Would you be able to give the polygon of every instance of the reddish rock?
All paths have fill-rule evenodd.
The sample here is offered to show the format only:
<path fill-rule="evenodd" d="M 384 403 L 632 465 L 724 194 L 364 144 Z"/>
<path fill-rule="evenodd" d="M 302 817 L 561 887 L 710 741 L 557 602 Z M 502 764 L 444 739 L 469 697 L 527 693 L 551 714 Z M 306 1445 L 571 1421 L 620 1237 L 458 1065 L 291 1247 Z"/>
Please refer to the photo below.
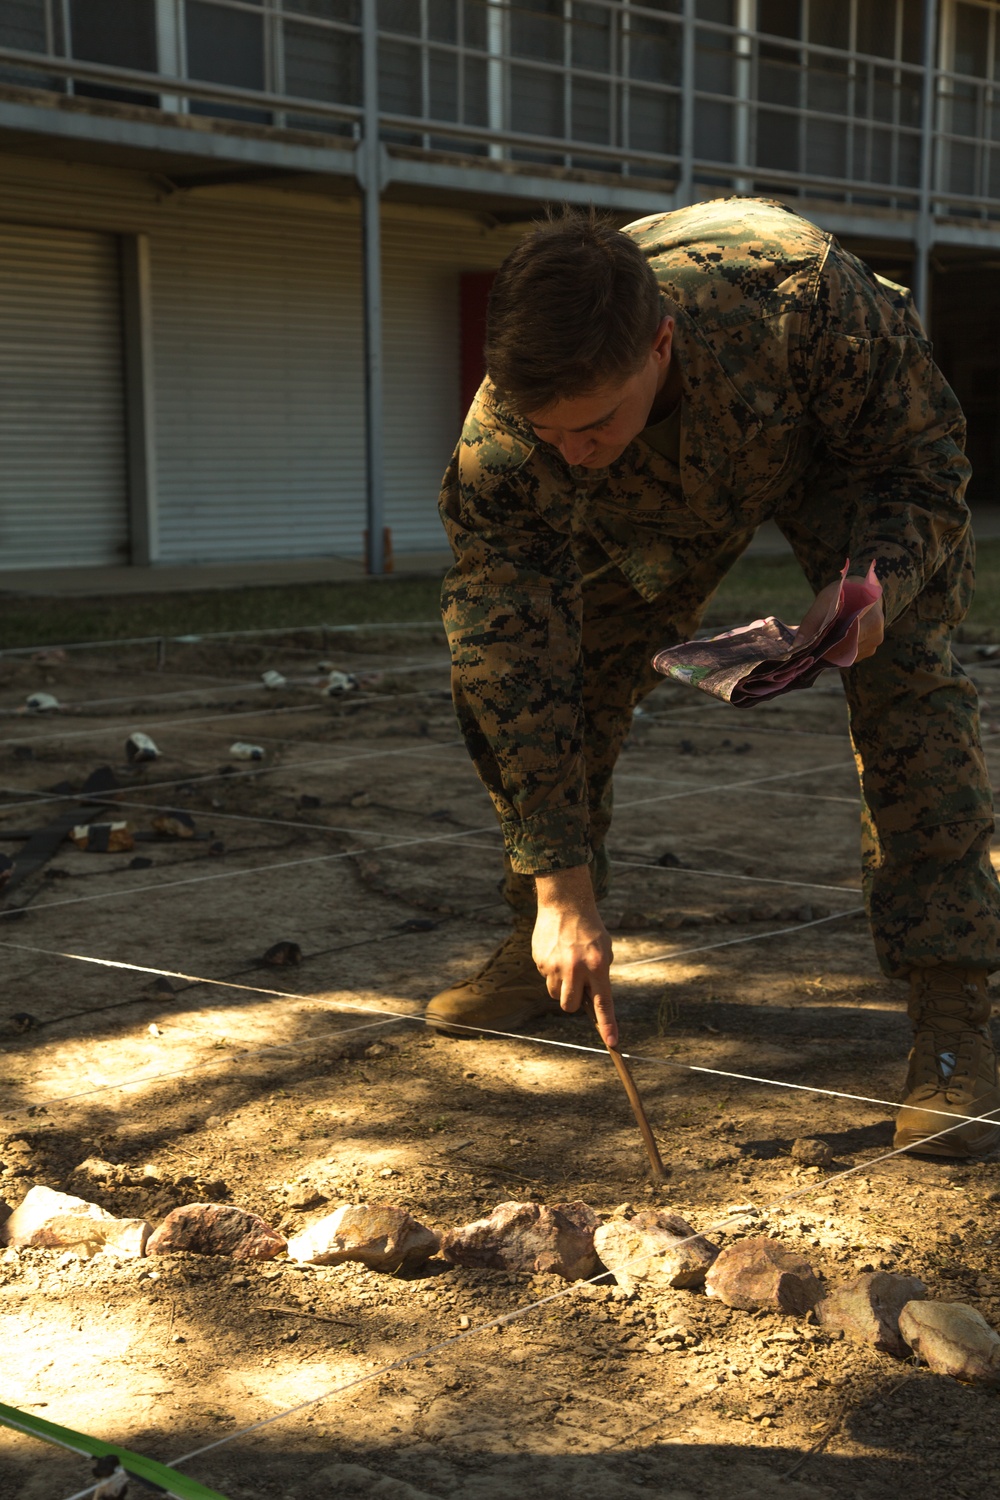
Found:
<path fill-rule="evenodd" d="M 883 1272 L 874 1272 L 832 1288 L 816 1306 L 816 1316 L 823 1326 L 844 1332 L 852 1340 L 863 1343 L 897 1356 L 904 1356 L 907 1352 L 907 1345 L 899 1330 L 899 1315 L 906 1303 L 926 1297 L 926 1287 L 918 1278 Z"/>
<path fill-rule="evenodd" d="M 415 1219 L 403 1208 L 389 1205 L 347 1204 L 319 1220 L 289 1242 L 289 1256 L 298 1261 L 326 1265 L 338 1265 L 348 1261 L 358 1261 L 377 1271 L 395 1272 L 402 1268 L 422 1265 L 438 1248 L 438 1235 Z"/>
<path fill-rule="evenodd" d="M 820 1139 L 807 1137 L 794 1139 L 791 1149 L 791 1158 L 800 1164 L 820 1167 L 830 1165 L 834 1159 L 834 1154 L 828 1143 Z"/>
<path fill-rule="evenodd" d="M 601 1221 L 589 1206 L 580 1202 L 564 1203 L 549 1207 L 533 1203 L 506 1202 L 497 1206 L 489 1217 L 446 1232 L 441 1239 L 441 1253 L 451 1262 L 460 1266 L 558 1274 L 570 1281 L 595 1275 L 600 1265 L 594 1246 L 594 1234 Z"/>
<path fill-rule="evenodd" d="M 235 1207 L 214 1203 L 200 1203 L 181 1206 L 171 1211 L 146 1244 L 147 1254 L 187 1251 L 205 1255 L 226 1255 L 236 1259 L 266 1260 L 274 1257 L 286 1249 L 286 1239 L 258 1216 Z"/>
<path fill-rule="evenodd" d="M 681 1216 L 664 1211 L 645 1210 L 630 1219 L 616 1218 L 598 1228 L 594 1235 L 594 1244 L 601 1261 L 615 1276 L 620 1286 L 631 1292 L 641 1285 L 680 1288 L 700 1286 L 704 1282 L 707 1271 L 719 1254 L 719 1248 L 700 1236 Z"/>
<path fill-rule="evenodd" d="M 761 1236 L 742 1239 L 723 1249 L 707 1273 L 706 1292 L 731 1307 L 749 1311 L 765 1309 L 803 1317 L 822 1296 L 821 1285 L 805 1258 L 774 1240 Z"/>
<path fill-rule="evenodd" d="M 117 1218 L 98 1206 L 80 1198 L 39 1185 L 30 1189 L 22 1202 L 0 1225 L 0 1243 L 17 1248 L 59 1248 L 73 1250 L 85 1259 L 103 1250 L 126 1256 L 142 1256 L 151 1227 L 143 1220 Z"/>
<path fill-rule="evenodd" d="M 996 1386 L 1000 1385 L 1000 1338 L 978 1311 L 964 1304 L 917 1300 L 906 1303 L 899 1314 L 899 1330 L 906 1343 L 934 1373 L 950 1376 L 958 1380 Z"/>

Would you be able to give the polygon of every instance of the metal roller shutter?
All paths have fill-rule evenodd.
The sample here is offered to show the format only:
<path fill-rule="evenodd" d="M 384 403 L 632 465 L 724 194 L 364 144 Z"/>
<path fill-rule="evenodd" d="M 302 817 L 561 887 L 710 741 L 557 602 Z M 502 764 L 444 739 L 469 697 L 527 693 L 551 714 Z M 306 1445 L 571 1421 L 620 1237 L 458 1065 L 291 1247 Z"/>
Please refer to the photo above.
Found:
<path fill-rule="evenodd" d="M 203 204 L 163 220 L 151 237 L 161 561 L 170 562 L 360 555 L 365 521 L 364 426 L 360 256 L 356 216 L 287 213 Z"/>
<path fill-rule="evenodd" d="M 112 235 L 0 224 L 0 567 L 6 569 L 52 566 L 112 564 L 126 562 L 128 537 L 120 279 L 117 241 Z"/>

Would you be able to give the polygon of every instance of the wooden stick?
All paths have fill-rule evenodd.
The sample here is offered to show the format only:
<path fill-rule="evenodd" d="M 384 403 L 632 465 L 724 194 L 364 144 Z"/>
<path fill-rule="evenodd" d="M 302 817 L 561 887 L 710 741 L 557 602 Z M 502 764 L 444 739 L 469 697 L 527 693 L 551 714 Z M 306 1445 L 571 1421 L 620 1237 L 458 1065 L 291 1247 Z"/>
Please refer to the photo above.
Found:
<path fill-rule="evenodd" d="M 650 1162 L 651 1176 L 654 1185 L 662 1185 L 666 1180 L 667 1174 L 635 1083 L 626 1062 L 617 1047 L 608 1046 L 608 1051 L 624 1088 L 643 1139 Z M 592 1019 L 596 1020 L 592 1001 L 588 998 L 587 1005 Z"/>

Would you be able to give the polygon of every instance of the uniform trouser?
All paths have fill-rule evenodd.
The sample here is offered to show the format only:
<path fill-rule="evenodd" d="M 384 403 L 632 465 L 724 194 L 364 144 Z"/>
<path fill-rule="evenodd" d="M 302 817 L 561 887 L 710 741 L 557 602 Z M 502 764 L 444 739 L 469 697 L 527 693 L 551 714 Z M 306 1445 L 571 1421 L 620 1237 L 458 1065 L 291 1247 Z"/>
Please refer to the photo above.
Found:
<path fill-rule="evenodd" d="M 874 656 L 842 673 L 862 794 L 862 872 L 864 896 L 880 967 L 888 976 L 903 977 L 913 968 L 945 963 L 991 971 L 1000 968 L 1000 889 L 990 861 L 993 814 L 991 789 L 980 741 L 977 694 L 951 651 L 951 632 L 967 607 L 973 555 L 971 537 L 892 626 Z M 583 638 L 585 739 L 594 887 L 599 898 L 608 891 L 609 867 L 606 840 L 612 814 L 614 766 L 630 727 L 633 709 L 661 680 L 649 664 L 655 649 L 690 637 L 712 592 L 754 534 L 744 531 L 724 539 L 717 553 L 653 602 L 640 598 L 617 567 L 606 562 L 585 573 Z M 781 525 L 811 586 L 816 591 L 837 576 L 844 560 L 792 519 Z M 507 861 L 504 897 L 521 914 L 535 910 L 534 879 L 514 872 Z"/>

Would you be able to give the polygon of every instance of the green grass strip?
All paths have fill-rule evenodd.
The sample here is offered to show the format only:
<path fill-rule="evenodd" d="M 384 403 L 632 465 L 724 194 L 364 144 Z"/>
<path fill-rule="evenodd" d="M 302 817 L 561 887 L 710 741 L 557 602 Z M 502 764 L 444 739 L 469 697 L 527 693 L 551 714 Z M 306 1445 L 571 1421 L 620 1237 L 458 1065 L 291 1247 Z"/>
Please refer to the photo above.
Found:
<path fill-rule="evenodd" d="M 13 1429 L 76 1453 L 96 1459 L 113 1456 L 130 1476 L 177 1500 L 228 1500 L 220 1492 L 210 1489 L 164 1465 L 112 1443 L 93 1438 L 0 1403 L 0 1423 Z"/>

